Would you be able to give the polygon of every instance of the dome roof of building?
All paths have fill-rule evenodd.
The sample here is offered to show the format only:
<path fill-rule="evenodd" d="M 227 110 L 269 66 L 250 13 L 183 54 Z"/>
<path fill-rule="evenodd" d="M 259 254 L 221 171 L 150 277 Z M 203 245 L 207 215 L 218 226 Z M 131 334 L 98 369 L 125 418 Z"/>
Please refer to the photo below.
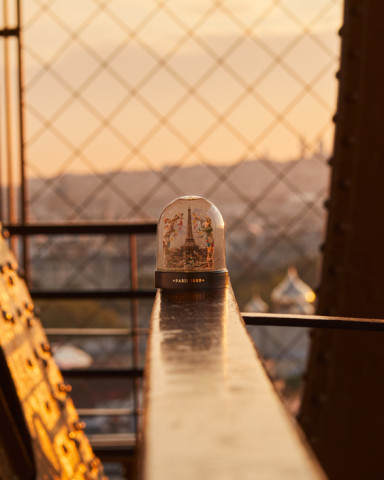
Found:
<path fill-rule="evenodd" d="M 315 294 L 311 288 L 299 278 L 296 268 L 290 267 L 282 281 L 272 290 L 271 297 L 274 312 L 286 313 L 309 314 L 314 314 L 314 308 L 313 303 L 316 297 Z"/>

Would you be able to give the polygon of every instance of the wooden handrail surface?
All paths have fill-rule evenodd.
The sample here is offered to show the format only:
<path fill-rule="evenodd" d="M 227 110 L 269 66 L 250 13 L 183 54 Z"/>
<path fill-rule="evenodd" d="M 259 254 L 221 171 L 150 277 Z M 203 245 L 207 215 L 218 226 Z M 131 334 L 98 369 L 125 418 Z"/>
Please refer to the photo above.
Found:
<path fill-rule="evenodd" d="M 288 413 L 277 395 L 264 370 L 260 359 L 247 333 L 230 286 L 213 291 L 173 294 L 158 290 L 152 315 L 145 373 L 145 394 L 143 426 L 141 436 L 141 479 L 146 480 L 167 480 L 172 479 L 195 480 L 235 480 L 258 479 L 305 480 L 325 478 L 294 420 Z"/>

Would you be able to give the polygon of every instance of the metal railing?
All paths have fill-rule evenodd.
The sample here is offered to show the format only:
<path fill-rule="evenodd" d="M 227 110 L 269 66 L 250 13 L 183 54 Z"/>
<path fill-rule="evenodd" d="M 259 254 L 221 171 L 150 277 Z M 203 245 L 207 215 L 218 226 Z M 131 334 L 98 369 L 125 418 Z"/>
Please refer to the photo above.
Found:
<path fill-rule="evenodd" d="M 231 287 L 193 292 L 184 291 L 172 292 L 160 290 L 157 295 L 152 315 L 149 348 L 147 356 L 145 402 L 142 438 L 140 446 L 141 476 L 143 480 L 179 478 L 201 479 L 236 478 L 266 478 L 304 480 L 325 478 L 299 430 L 281 404 L 264 371 L 260 360 L 245 330 Z"/>

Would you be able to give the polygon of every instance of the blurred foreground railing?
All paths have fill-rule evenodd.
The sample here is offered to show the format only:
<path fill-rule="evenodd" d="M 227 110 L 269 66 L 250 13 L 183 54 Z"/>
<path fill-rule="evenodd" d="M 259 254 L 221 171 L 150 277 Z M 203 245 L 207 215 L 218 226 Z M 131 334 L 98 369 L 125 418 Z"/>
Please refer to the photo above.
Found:
<path fill-rule="evenodd" d="M 84 328 L 46 328 L 45 332 L 51 342 L 60 344 L 63 340 L 83 338 L 85 341 L 91 338 L 96 339 L 120 338 L 126 345 L 132 345 L 130 362 L 132 366 L 116 366 L 100 365 L 96 367 L 78 368 L 62 368 L 61 373 L 69 383 L 81 385 L 73 389 L 77 391 L 90 382 L 100 391 L 105 391 L 107 382 L 121 382 L 125 389 L 131 388 L 133 402 L 125 408 L 105 407 L 77 408 L 78 414 L 87 423 L 86 432 L 94 452 L 102 461 L 112 465 L 121 465 L 117 473 L 112 471 L 113 478 L 130 478 L 134 477 L 137 425 L 140 413 L 141 381 L 143 373 L 139 358 L 139 339 L 147 332 L 139 327 L 138 312 L 138 301 L 142 299 L 150 299 L 155 297 L 154 289 L 138 287 L 137 235 L 153 235 L 156 231 L 156 222 L 138 222 L 136 223 L 101 223 L 4 225 L 5 235 L 9 234 L 12 239 L 21 238 L 25 240 L 23 244 L 28 246 L 29 239 L 36 236 L 51 237 L 70 236 L 84 243 L 92 236 L 126 237 L 129 251 L 129 284 L 123 288 L 87 289 L 83 290 L 52 288 L 48 290 L 30 288 L 31 297 L 35 300 L 53 301 L 64 300 L 126 300 L 130 302 L 131 328 L 95 328 L 91 326 Z M 22 255 L 26 261 L 23 267 L 27 282 L 31 275 L 28 255 Z M 107 425 L 118 425 L 117 432 L 105 431 L 99 427 L 101 420 Z M 131 428 L 125 428 L 128 422 Z M 89 424 L 94 426 L 89 430 Z"/>
<path fill-rule="evenodd" d="M 182 479 L 186 480 L 235 478 L 239 480 L 253 478 L 264 478 L 305 480 L 324 478 L 322 473 L 305 442 L 298 427 L 286 411 L 268 379 L 256 350 L 247 334 L 231 288 L 210 291 L 172 294 L 158 291 L 152 316 L 146 368 L 146 390 L 141 449 L 141 471 L 143 480 Z"/>

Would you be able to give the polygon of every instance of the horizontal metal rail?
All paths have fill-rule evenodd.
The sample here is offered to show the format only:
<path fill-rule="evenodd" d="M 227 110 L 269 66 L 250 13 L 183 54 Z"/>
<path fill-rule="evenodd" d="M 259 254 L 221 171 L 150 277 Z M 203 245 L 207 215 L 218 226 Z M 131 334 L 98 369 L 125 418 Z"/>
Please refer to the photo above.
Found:
<path fill-rule="evenodd" d="M 306 327 L 311 328 L 334 329 L 373 331 L 384 331 L 384 319 L 370 319 L 360 318 L 338 317 L 333 317 L 313 315 L 274 314 L 254 313 L 243 312 L 242 316 L 246 325 L 273 326 Z"/>
<path fill-rule="evenodd" d="M 135 434 L 125 433 L 120 434 L 89 434 L 88 437 L 93 447 L 99 446 L 97 447 L 107 448 L 108 446 L 113 447 L 119 447 L 119 446 L 123 447 L 127 445 L 135 446 L 136 442 L 136 438 Z"/>
<path fill-rule="evenodd" d="M 115 416 L 129 416 L 135 413 L 134 409 L 130 408 L 77 408 L 77 412 L 79 416 L 87 417 L 100 416 L 112 417 Z"/>
<path fill-rule="evenodd" d="M 0 37 L 5 37 L 3 38 L 12 37 L 19 37 L 20 33 L 20 29 L 19 27 L 15 27 L 13 28 L 6 28 L 0 29 Z"/>
<path fill-rule="evenodd" d="M 154 299 L 156 293 L 155 289 L 138 289 L 116 290 L 94 290 L 90 291 L 82 290 L 61 290 L 63 291 L 55 290 L 32 290 L 29 292 L 34 299 L 53 300 L 60 300 L 69 299 L 73 300 L 88 299 Z"/>
<path fill-rule="evenodd" d="M 63 376 L 69 378 L 132 378 L 139 378 L 143 377 L 144 370 L 141 368 L 91 368 L 87 369 L 79 368 L 72 368 L 70 369 L 62 369 L 60 370 Z"/>
<path fill-rule="evenodd" d="M 157 223 L 153 221 L 151 222 L 121 223 L 85 223 L 63 224 L 30 224 L 26 225 L 10 224 L 5 224 L 4 228 L 12 236 L 61 235 L 120 235 L 143 234 L 156 234 Z"/>
<path fill-rule="evenodd" d="M 134 333 L 138 335 L 144 335 L 148 333 L 148 329 L 137 329 L 133 330 L 130 328 L 90 328 L 92 327 L 84 328 L 56 328 L 47 328 L 43 331 L 49 336 L 99 336 L 103 337 L 112 336 L 129 336 Z"/>
<path fill-rule="evenodd" d="M 136 450 L 136 435 L 127 433 L 128 434 L 89 434 L 87 435 L 94 452 L 103 462 L 112 462 L 116 461 L 124 464 L 132 460 Z"/>

